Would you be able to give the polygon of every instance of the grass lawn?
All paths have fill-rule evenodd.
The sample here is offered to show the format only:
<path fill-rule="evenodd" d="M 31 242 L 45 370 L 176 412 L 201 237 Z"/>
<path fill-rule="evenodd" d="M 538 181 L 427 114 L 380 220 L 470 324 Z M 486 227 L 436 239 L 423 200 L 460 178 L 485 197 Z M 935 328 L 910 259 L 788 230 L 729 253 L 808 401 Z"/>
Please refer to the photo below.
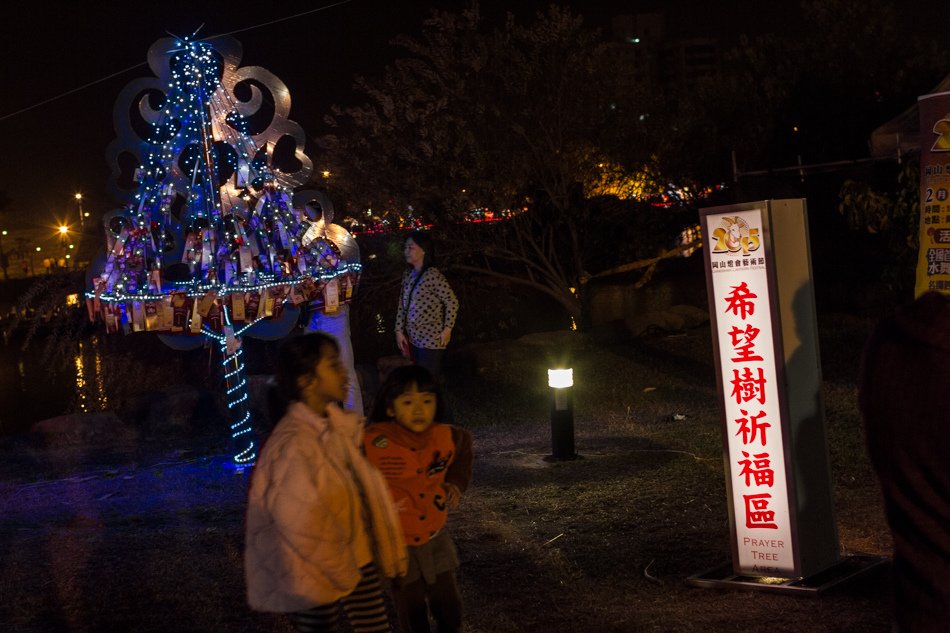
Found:
<path fill-rule="evenodd" d="M 715 378 L 708 326 L 670 335 L 658 332 L 630 342 L 601 342 L 567 333 L 537 335 L 458 350 L 448 389 L 456 422 L 474 431 L 477 454 L 473 487 L 450 522 L 463 563 L 459 573 L 469 633 L 688 631 L 889 632 L 889 582 L 884 568 L 815 598 L 688 587 L 684 579 L 731 560 Z M 0 447 L 0 630 L 28 632 L 81 631 L 291 631 L 283 618 L 251 612 L 245 607 L 242 576 L 243 516 L 247 477 L 227 467 L 227 454 L 218 438 L 174 437 L 142 439 L 133 444 L 45 449 L 30 437 L 5 438 Z M 841 553 L 888 555 L 890 543 L 876 484 L 864 450 L 861 422 L 854 402 L 858 355 L 871 324 L 860 316 L 824 315 L 820 321 L 827 426 Z M 553 464 L 543 459 L 551 450 L 545 369 L 563 361 L 574 367 L 576 447 L 583 459 Z"/>

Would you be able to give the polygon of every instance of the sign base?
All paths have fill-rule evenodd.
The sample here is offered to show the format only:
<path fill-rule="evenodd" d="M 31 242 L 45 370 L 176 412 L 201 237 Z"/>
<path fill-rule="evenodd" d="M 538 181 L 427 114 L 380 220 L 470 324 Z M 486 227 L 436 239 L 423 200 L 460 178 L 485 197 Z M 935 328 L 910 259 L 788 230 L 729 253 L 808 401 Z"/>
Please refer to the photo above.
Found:
<path fill-rule="evenodd" d="M 886 557 L 863 555 L 844 556 L 835 564 L 820 572 L 801 578 L 776 578 L 739 575 L 735 574 L 732 564 L 728 563 L 699 574 L 687 577 L 686 584 L 697 587 L 741 590 L 804 595 L 815 597 L 828 590 L 879 568 L 890 560 Z"/>

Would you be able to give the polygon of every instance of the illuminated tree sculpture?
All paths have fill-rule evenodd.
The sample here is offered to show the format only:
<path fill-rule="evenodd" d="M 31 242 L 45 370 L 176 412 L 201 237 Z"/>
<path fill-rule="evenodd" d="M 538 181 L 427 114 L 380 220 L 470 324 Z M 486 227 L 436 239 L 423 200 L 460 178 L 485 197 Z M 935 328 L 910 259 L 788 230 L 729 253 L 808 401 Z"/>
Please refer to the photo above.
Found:
<path fill-rule="evenodd" d="M 240 67 L 241 44 L 224 37 L 207 40 L 163 38 L 150 47 L 147 60 L 156 77 L 135 80 L 124 89 L 115 105 L 116 139 L 107 150 L 112 167 L 111 186 L 127 206 L 105 216 L 106 252 L 92 272 L 87 302 L 91 318 L 104 320 L 107 332 L 153 331 L 175 349 L 195 348 L 212 338 L 222 351 L 235 464 L 250 464 L 256 457 L 241 347 L 242 337 L 281 338 L 296 324 L 299 304 L 312 301 L 330 313 L 352 298 L 361 268 L 355 244 L 328 237 L 329 217 L 319 217 L 312 202 L 320 193 L 293 191 L 308 181 L 313 165 L 303 151 L 305 136 L 300 126 L 289 120 L 290 96 L 282 81 L 261 67 Z"/>

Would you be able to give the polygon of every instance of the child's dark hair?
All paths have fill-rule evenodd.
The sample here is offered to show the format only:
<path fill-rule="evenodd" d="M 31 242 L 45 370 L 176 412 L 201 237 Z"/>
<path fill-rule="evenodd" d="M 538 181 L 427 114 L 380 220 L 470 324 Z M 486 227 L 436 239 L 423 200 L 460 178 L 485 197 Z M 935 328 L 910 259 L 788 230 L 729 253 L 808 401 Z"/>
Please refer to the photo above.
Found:
<path fill-rule="evenodd" d="M 408 233 L 404 239 L 404 243 L 410 239 L 423 250 L 425 254 L 423 259 L 422 270 L 424 270 L 435 265 L 435 247 L 434 240 L 428 232 L 421 230 L 413 230 Z"/>
<path fill-rule="evenodd" d="M 272 423 L 276 424 L 285 413 L 290 402 L 300 399 L 299 377 L 312 373 L 328 349 L 340 350 L 337 341 L 331 336 L 322 332 L 309 332 L 305 334 L 288 337 L 279 345 L 276 364 L 275 381 L 268 393 L 268 408 Z"/>
<path fill-rule="evenodd" d="M 436 404 L 435 421 L 442 421 L 445 411 L 441 389 L 432 375 L 426 368 L 416 365 L 397 367 L 390 373 L 377 394 L 369 420 L 371 422 L 389 421 L 393 419 L 387 411 L 399 396 L 409 390 L 411 386 L 415 385 L 417 391 L 432 393 L 436 395 Z"/>

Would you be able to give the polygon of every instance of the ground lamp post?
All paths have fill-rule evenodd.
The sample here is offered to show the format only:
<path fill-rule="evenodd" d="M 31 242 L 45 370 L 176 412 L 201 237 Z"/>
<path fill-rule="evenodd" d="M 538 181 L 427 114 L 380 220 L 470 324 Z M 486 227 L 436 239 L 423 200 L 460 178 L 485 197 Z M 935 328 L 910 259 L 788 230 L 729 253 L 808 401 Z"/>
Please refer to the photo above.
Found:
<path fill-rule="evenodd" d="M 551 410 L 551 420 L 552 454 L 545 459 L 552 461 L 572 460 L 578 457 L 575 451 L 573 409 L 573 369 L 548 369 L 548 386 L 552 389 Z"/>

